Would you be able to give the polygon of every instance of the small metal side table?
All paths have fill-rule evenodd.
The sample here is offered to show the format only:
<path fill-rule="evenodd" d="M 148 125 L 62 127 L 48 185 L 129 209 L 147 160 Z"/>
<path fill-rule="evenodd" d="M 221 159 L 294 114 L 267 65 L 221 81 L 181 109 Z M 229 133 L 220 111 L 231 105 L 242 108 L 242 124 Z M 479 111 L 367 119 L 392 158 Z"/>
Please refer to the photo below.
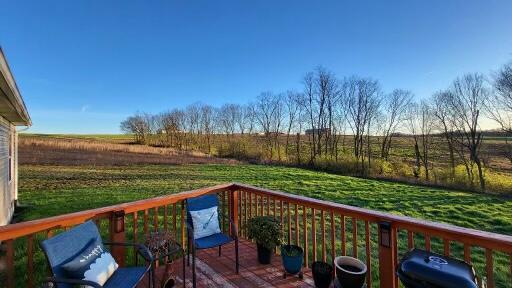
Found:
<path fill-rule="evenodd" d="M 175 240 L 172 234 L 168 231 L 160 231 L 156 232 L 152 232 L 146 239 L 145 244 L 153 255 L 155 260 L 152 264 L 153 266 L 152 273 L 153 287 L 157 288 L 156 283 L 156 277 L 155 272 L 157 263 L 161 258 L 165 263 L 165 271 L 164 275 L 160 281 L 160 287 L 165 287 L 166 283 L 170 281 L 172 277 L 171 276 L 173 272 L 171 265 L 176 257 L 177 255 L 181 254 L 182 258 L 183 274 L 182 273 L 183 281 L 183 287 L 185 287 L 185 255 L 183 247 Z"/>

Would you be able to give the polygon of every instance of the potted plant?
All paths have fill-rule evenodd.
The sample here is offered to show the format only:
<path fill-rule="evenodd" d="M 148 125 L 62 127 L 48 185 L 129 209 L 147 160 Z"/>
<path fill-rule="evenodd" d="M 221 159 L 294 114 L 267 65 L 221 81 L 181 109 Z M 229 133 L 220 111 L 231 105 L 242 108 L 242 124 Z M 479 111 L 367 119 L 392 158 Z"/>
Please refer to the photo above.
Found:
<path fill-rule="evenodd" d="M 281 225 L 279 221 L 273 217 L 269 216 L 259 216 L 253 218 L 248 221 L 248 237 L 256 241 L 257 247 L 258 259 L 259 263 L 264 264 L 270 264 L 272 254 L 275 248 L 280 245 L 281 239 Z"/>
<path fill-rule="evenodd" d="M 296 245 L 282 245 L 281 250 L 282 262 L 285 270 L 284 277 L 285 279 L 287 274 L 296 275 L 294 274 L 299 274 L 299 278 L 302 279 L 303 277 L 301 270 L 303 262 L 303 257 L 304 253 L 302 248 Z"/>
<path fill-rule="evenodd" d="M 342 287 L 351 288 L 359 288 L 363 287 L 366 279 L 367 267 L 363 262 L 355 258 L 348 256 L 340 256 L 335 258 L 336 274 L 338 280 Z"/>
<path fill-rule="evenodd" d="M 312 268 L 313 276 L 315 287 L 320 288 L 326 288 L 330 287 L 331 281 L 332 283 L 334 269 L 333 269 L 332 265 L 322 261 L 316 261 L 312 263 Z"/>

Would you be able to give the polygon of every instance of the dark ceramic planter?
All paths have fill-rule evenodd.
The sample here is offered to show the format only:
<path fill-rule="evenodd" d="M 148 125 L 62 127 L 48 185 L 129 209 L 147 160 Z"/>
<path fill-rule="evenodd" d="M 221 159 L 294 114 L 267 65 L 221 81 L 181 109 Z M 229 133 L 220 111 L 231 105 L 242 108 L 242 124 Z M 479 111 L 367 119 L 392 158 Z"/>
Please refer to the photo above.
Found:
<path fill-rule="evenodd" d="M 294 245 L 284 245 L 282 246 L 281 247 L 281 252 L 282 260 L 285 271 L 289 274 L 296 274 L 300 272 L 302 267 L 303 261 L 303 254 L 304 256 L 303 250 L 301 247 Z M 296 255 L 290 256 L 285 253 L 290 247 L 292 247 L 298 250 L 300 252 Z"/>
<path fill-rule="evenodd" d="M 364 263 L 357 259 L 352 257 L 346 256 L 340 256 L 335 258 L 336 276 L 339 282 L 343 288 L 360 288 L 364 286 L 366 278 L 367 267 Z"/>
<path fill-rule="evenodd" d="M 258 262 L 261 264 L 270 264 L 273 252 L 273 251 L 259 244 L 257 244 L 257 248 Z"/>
<path fill-rule="evenodd" d="M 317 261 L 312 263 L 312 268 L 313 276 L 315 287 L 320 288 L 329 288 L 333 279 L 333 273 L 334 271 L 332 265 L 329 264 L 321 261 Z"/>

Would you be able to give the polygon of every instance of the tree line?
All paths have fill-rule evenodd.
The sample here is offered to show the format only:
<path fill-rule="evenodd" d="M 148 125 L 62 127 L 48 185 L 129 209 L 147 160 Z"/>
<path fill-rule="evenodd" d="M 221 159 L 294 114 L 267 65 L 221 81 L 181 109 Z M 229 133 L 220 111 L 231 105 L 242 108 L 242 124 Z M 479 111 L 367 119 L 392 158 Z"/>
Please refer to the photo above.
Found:
<path fill-rule="evenodd" d="M 479 73 L 467 74 L 455 79 L 450 86 L 418 101 L 412 91 L 400 89 L 385 93 L 376 79 L 358 76 L 338 77 L 326 68 L 319 67 L 308 73 L 301 80 L 302 90 L 277 93 L 266 91 L 247 104 L 228 103 L 218 107 L 203 103 L 192 104 L 182 109 L 176 108 L 159 114 L 137 113 L 123 121 L 120 127 L 123 132 L 133 134 L 137 143 L 166 146 L 184 150 L 198 150 L 212 155 L 254 159 L 261 162 L 274 162 L 315 167 L 328 163 L 334 166 L 349 162 L 353 171 L 364 176 L 383 172 L 390 161 L 390 154 L 400 133 L 410 135 L 414 161 L 411 165 L 412 177 L 431 181 L 434 168 L 433 153 L 442 145 L 448 159 L 446 182 L 454 181 L 458 169 L 462 167 L 469 188 L 486 191 L 486 168 L 480 153 L 483 139 L 481 126 L 483 118 L 495 121 L 506 135 L 512 135 L 512 62 L 487 77 Z M 507 156 L 512 163 L 510 150 Z"/>

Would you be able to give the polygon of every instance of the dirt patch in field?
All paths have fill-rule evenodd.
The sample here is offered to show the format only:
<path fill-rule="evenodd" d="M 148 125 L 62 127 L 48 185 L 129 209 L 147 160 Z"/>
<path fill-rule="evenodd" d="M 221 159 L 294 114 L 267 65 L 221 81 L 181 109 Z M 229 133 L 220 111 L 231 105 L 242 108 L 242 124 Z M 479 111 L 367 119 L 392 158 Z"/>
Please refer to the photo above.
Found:
<path fill-rule="evenodd" d="M 235 164 L 239 161 L 228 159 L 221 159 L 197 152 L 178 151 L 171 148 L 150 147 L 142 145 L 119 144 L 107 143 L 99 141 L 74 139 L 47 139 L 35 137 L 20 137 L 18 149 L 19 153 L 19 164 L 41 164 L 64 165 L 123 165 L 146 164 L 214 164 L 212 163 Z"/>

